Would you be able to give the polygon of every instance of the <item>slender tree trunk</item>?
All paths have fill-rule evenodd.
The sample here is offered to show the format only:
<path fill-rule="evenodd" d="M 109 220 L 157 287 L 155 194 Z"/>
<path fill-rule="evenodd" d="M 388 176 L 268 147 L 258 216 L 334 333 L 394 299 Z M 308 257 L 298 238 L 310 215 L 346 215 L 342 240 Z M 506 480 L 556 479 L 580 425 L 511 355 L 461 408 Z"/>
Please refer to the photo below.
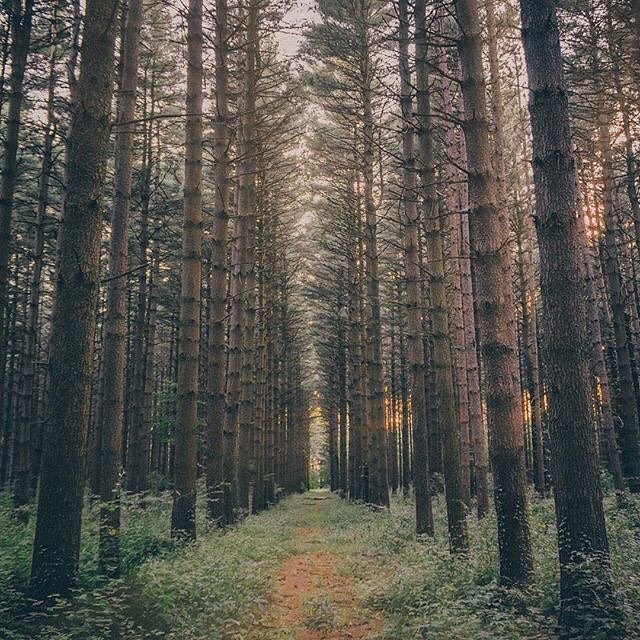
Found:
<path fill-rule="evenodd" d="M 33 487 L 32 476 L 34 443 L 38 434 L 36 402 L 37 402 L 36 365 L 38 346 L 38 322 L 39 318 L 44 250 L 46 212 L 49 202 L 49 191 L 52 166 L 52 156 L 55 128 L 56 65 L 60 49 L 56 41 L 60 7 L 56 4 L 50 28 L 51 43 L 49 56 L 47 98 L 47 109 L 38 194 L 33 255 L 33 266 L 25 340 L 22 399 L 22 407 L 20 419 L 20 446 L 18 472 L 14 485 L 13 504 L 16 509 L 27 503 L 32 494 Z M 0 397 L 3 389 L 0 385 Z"/>
<path fill-rule="evenodd" d="M 454 315 L 456 325 L 454 335 L 457 343 L 455 356 L 461 360 L 456 366 L 465 368 L 458 376 L 459 393 L 467 396 L 467 408 L 474 458 L 473 472 L 475 479 L 475 486 L 478 518 L 484 517 L 489 508 L 488 471 L 486 436 L 483 416 L 476 337 L 476 330 L 470 255 L 468 210 L 469 204 L 466 176 L 462 168 L 466 165 L 466 149 L 464 137 L 456 135 L 456 129 L 452 123 L 447 123 L 445 134 L 445 145 L 450 157 L 447 169 L 448 214 L 446 218 L 448 223 L 451 249 L 450 256 L 454 282 L 453 306 L 460 309 Z M 441 50 L 439 66 L 443 74 L 443 112 L 454 120 L 454 111 L 446 52 Z M 461 417 L 460 428 L 464 429 L 464 407 L 460 406 Z M 464 404 L 464 398 L 458 401 Z"/>
<path fill-rule="evenodd" d="M 68 593 L 74 584 L 78 568 L 82 504 L 85 474 L 86 440 L 98 290 L 102 216 L 100 194 L 104 186 L 110 127 L 111 102 L 113 93 L 115 36 L 117 30 L 118 0 L 87 0 L 78 93 L 83 97 L 74 106 L 68 144 L 69 150 L 68 181 L 64 206 L 64 232 L 62 236 L 60 263 L 57 278 L 57 294 L 53 317 L 50 359 L 50 389 L 31 576 L 32 592 L 39 597 Z"/>
<path fill-rule="evenodd" d="M 349 443 L 350 461 L 350 474 L 349 495 L 352 500 L 362 499 L 362 437 L 365 426 L 365 402 L 363 386 L 364 380 L 361 351 L 361 330 L 359 273 L 358 260 L 358 241 L 352 244 L 352 255 L 350 259 L 348 280 L 352 294 L 348 300 L 349 348 L 350 392 L 349 413 L 350 435 Z"/>
<path fill-rule="evenodd" d="M 196 498 L 198 423 L 197 401 L 198 397 L 198 371 L 200 336 L 200 311 L 202 256 L 202 166 L 203 144 L 203 55 L 202 0 L 189 0 L 187 19 L 187 87 L 184 198 L 183 256 L 181 279 L 180 323 L 178 343 L 179 352 L 177 392 L 175 464 L 175 478 L 171 527 L 172 536 L 184 540 L 194 540 L 196 535 Z"/>
<path fill-rule="evenodd" d="M 340 318 L 339 322 L 337 346 L 338 346 L 338 384 L 339 390 L 338 394 L 339 408 L 339 487 L 341 496 L 346 497 L 348 493 L 348 470 L 347 437 L 348 422 L 347 419 L 348 411 L 347 407 L 348 403 L 347 398 L 347 362 L 344 321 Z M 339 308 L 342 309 L 342 300 Z"/>
<path fill-rule="evenodd" d="M 549 394 L 549 418 L 561 576 L 561 621 L 574 632 L 582 629 L 586 620 L 609 619 L 617 622 L 619 615 L 609 564 L 608 545 L 599 479 L 594 429 L 591 425 L 588 322 L 583 289 L 583 257 L 576 220 L 577 194 L 567 94 L 565 87 L 555 2 L 548 0 L 521 0 L 523 36 L 530 88 L 530 109 L 533 137 L 533 161 L 536 196 L 537 229 L 541 260 L 541 286 L 543 306 L 543 332 Z M 611 627 L 610 637 L 623 637 L 622 630 Z"/>
<path fill-rule="evenodd" d="M 238 441 L 239 451 L 237 474 L 237 491 L 238 507 L 245 516 L 249 511 L 249 504 L 252 457 L 251 445 L 253 382 L 252 368 L 255 320 L 255 255 L 254 230 L 256 223 L 255 211 L 256 203 L 256 155 L 258 150 L 255 137 L 256 119 L 256 87 L 257 77 L 256 62 L 258 51 L 258 4 L 256 0 L 251 0 L 247 8 L 246 20 L 245 49 L 243 56 L 243 81 L 238 152 L 239 156 L 238 171 L 237 215 L 240 222 L 241 244 L 243 250 L 239 254 L 240 277 L 243 288 L 241 297 L 232 303 L 239 305 L 242 339 L 239 362 L 240 370 L 240 387 L 238 417 L 239 437 Z"/>
<path fill-rule="evenodd" d="M 433 129 L 427 55 L 426 13 L 424 0 L 417 0 L 415 5 L 416 27 L 416 70 L 418 133 L 420 146 L 420 164 L 421 194 L 423 201 L 425 236 L 425 250 L 428 257 L 428 269 L 431 324 L 437 391 L 439 429 L 442 441 L 450 547 L 454 552 L 465 551 L 468 546 L 464 484 L 462 480 L 460 427 L 456 411 L 449 323 L 449 314 L 445 283 L 444 253 L 437 195 L 433 143 Z M 468 461 L 468 431 L 463 440 Z M 467 463 L 466 474 L 470 470 Z"/>
<path fill-rule="evenodd" d="M 31 40 L 34 0 L 13 0 L 10 14 L 11 26 L 11 67 L 9 105 L 4 141 L 0 190 L 0 416 L 4 397 L 4 378 L 6 369 L 7 339 L 5 332 L 5 315 L 7 307 L 8 280 L 12 249 L 12 235 L 11 231 L 17 175 L 17 160 L 24 91 L 23 87 L 25 71 Z"/>
<path fill-rule="evenodd" d="M 370 502 L 384 506 L 389 506 L 389 495 L 387 461 L 387 452 L 384 428 L 384 388 L 381 346 L 382 342 L 380 304 L 379 264 L 377 234 L 377 212 L 373 194 L 374 184 L 374 122 L 372 108 L 372 97 L 370 63 L 367 52 L 364 56 L 362 74 L 364 82 L 362 89 L 363 105 L 363 139 L 364 215 L 365 247 L 365 268 L 367 283 L 367 339 L 366 344 L 368 387 L 367 403 L 370 411 L 370 455 L 368 459 Z"/>
<path fill-rule="evenodd" d="M 215 43 L 216 68 L 215 79 L 216 112 L 214 126 L 214 178 L 215 182 L 214 201 L 215 212 L 210 255 L 211 263 L 207 379 L 207 417 L 206 435 L 207 513 L 210 520 L 224 525 L 224 482 L 225 478 L 223 457 L 221 453 L 224 449 L 225 391 L 225 325 L 227 276 L 226 269 L 230 187 L 228 150 L 229 142 L 228 101 L 228 11 L 227 0 L 216 0 Z"/>
<path fill-rule="evenodd" d="M 338 445 L 338 416 L 337 405 L 334 397 L 330 398 L 330 405 L 327 411 L 329 434 L 329 465 L 330 489 L 333 493 L 339 489 L 339 468 Z M 331 388 L 330 391 L 332 397 L 335 393 L 335 388 Z"/>
<path fill-rule="evenodd" d="M 412 421 L 413 427 L 414 451 L 413 463 L 416 512 L 416 530 L 418 534 L 434 535 L 434 528 L 431 498 L 429 460 L 427 437 L 427 422 L 424 369 L 424 356 L 422 336 L 422 300 L 420 284 L 420 270 L 418 250 L 418 192 L 416 181 L 415 141 L 409 53 L 409 13 L 407 0 L 398 0 L 398 11 L 400 26 L 399 38 L 401 91 L 403 154 L 404 256 L 407 297 L 408 359 L 411 376 Z M 416 21 L 420 17 L 416 6 Z M 424 79 L 418 72 L 418 82 Z M 420 31 L 424 27 L 420 25 L 416 28 Z"/>
<path fill-rule="evenodd" d="M 402 474 L 403 496 L 408 497 L 412 480 L 412 452 L 410 431 L 411 425 L 411 421 L 409 413 L 408 393 L 406 376 L 407 362 L 404 331 L 402 327 L 399 338 L 400 358 L 400 397 L 402 420 Z"/>
<path fill-rule="evenodd" d="M 605 231 L 604 238 L 604 265 L 613 323 L 618 377 L 619 394 L 618 403 L 623 425 L 621 431 L 621 443 L 623 472 L 632 493 L 640 493 L 640 447 L 637 404 L 634 384 L 631 351 L 632 347 L 629 343 L 625 293 L 623 289 L 616 230 L 617 224 L 613 198 L 614 184 L 613 163 L 607 114 L 600 114 L 599 133 L 599 141 L 603 174 L 603 192 Z"/>
<path fill-rule="evenodd" d="M 605 351 L 598 304 L 598 295 L 596 277 L 594 271 L 594 259 L 588 243 L 584 221 L 584 213 L 582 209 L 582 202 L 578 192 L 578 232 L 584 257 L 585 282 L 587 294 L 587 308 L 591 346 L 593 373 L 600 390 L 600 402 L 601 424 L 606 444 L 610 470 L 612 474 L 616 491 L 624 491 L 626 486 L 622 470 L 618 448 L 614 422 L 609 376 L 605 359 Z"/>
<path fill-rule="evenodd" d="M 467 168 L 469 177 L 471 242 L 477 285 L 476 296 L 481 346 L 486 384 L 487 411 L 490 434 L 495 503 L 497 516 L 501 579 L 506 584 L 527 582 L 531 576 L 533 562 L 529 528 L 522 426 L 522 408 L 519 395 L 516 325 L 512 286 L 512 275 L 508 243 L 508 225 L 505 204 L 498 201 L 496 178 L 489 139 L 484 75 L 482 65 L 482 42 L 477 0 L 455 0 L 455 7 L 461 34 L 457 44 L 462 68 L 462 89 L 465 113 L 464 128 L 467 150 Z"/>
<path fill-rule="evenodd" d="M 148 486 L 148 450 L 146 446 L 148 435 L 145 431 L 144 418 L 144 391 L 146 370 L 144 357 L 145 349 L 145 328 L 147 324 L 148 291 L 149 227 L 149 217 L 151 194 L 152 169 L 154 160 L 152 128 L 156 105 L 155 94 L 155 76 L 152 71 L 150 94 L 150 108 L 147 112 L 146 78 L 147 74 L 145 69 L 145 89 L 143 103 L 143 119 L 150 118 L 150 124 L 144 123 L 140 223 L 139 242 L 139 267 L 137 277 L 138 285 L 136 309 L 133 322 L 132 348 L 130 358 L 130 366 L 132 370 L 132 390 L 129 395 L 130 407 L 128 426 L 127 475 L 126 481 L 128 490 L 135 493 L 145 492 Z"/>
<path fill-rule="evenodd" d="M 116 575 L 119 568 L 119 536 L 120 520 L 119 495 L 123 422 L 126 349 L 126 311 L 128 256 L 128 231 L 131 194 L 131 185 L 135 111 L 138 75 L 139 43 L 143 12 L 143 0 L 130 0 L 126 19 L 122 54 L 119 111 L 117 119 L 114 198 L 113 203 L 109 267 L 109 281 L 107 287 L 107 303 L 104 328 L 102 383 L 102 424 L 98 426 L 100 454 L 100 496 L 102 503 L 100 514 L 100 569 L 106 575 Z"/>

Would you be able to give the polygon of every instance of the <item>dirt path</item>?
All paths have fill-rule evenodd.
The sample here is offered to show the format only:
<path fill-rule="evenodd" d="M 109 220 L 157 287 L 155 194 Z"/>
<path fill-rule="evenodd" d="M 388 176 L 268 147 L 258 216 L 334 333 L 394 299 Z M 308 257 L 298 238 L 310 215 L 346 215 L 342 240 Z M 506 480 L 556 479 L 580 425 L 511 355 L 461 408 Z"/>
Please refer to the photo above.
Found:
<path fill-rule="evenodd" d="M 347 559 L 337 550 L 332 547 L 323 527 L 296 527 L 296 539 L 303 551 L 286 559 L 274 577 L 269 606 L 262 620 L 262 631 L 268 639 L 289 640 L 361 640 L 377 638 L 383 621 L 380 615 L 365 608 L 357 592 L 357 586 L 344 569 Z M 314 516 L 328 505 L 321 499 L 305 500 L 305 508 Z"/>

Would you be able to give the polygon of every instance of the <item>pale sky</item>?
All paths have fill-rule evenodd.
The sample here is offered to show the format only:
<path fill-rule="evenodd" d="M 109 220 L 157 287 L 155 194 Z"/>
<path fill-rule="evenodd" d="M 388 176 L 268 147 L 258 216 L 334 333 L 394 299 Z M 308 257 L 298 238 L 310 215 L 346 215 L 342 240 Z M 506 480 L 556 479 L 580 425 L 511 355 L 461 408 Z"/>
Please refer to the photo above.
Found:
<path fill-rule="evenodd" d="M 313 10 L 314 0 L 295 0 L 295 3 L 291 10 L 286 14 L 284 22 L 288 26 L 282 33 L 278 34 L 278 38 L 280 51 L 283 56 L 292 56 L 296 54 L 300 45 L 302 38 L 302 30 L 303 24 L 313 18 L 315 12 Z"/>

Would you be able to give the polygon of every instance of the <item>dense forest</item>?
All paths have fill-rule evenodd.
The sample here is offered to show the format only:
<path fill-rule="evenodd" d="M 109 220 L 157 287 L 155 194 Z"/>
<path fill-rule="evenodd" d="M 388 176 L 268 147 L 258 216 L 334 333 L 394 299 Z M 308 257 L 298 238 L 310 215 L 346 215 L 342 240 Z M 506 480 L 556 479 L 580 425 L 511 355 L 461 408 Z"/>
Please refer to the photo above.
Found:
<path fill-rule="evenodd" d="M 451 639 L 634 639 L 640 631 L 640 0 L 1 0 L 0 13 L 0 640 Z"/>

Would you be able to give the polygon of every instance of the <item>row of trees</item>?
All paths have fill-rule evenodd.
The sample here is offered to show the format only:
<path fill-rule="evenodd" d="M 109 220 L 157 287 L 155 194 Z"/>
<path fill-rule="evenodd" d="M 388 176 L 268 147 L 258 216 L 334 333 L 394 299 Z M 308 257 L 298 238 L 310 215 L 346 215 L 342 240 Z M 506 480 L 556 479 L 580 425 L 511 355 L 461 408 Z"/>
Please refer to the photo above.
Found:
<path fill-rule="evenodd" d="M 134 0 L 36 2 L 6 2 L 2 13 L 4 64 L 10 67 L 2 179 L 2 268 L 0 272 L 2 487 L 11 488 L 15 517 L 28 518 L 31 502 L 38 495 L 31 582 L 33 596 L 40 598 L 69 593 L 77 577 L 85 487 L 100 506 L 100 571 L 108 577 L 119 574 L 120 494 L 139 494 L 168 487 L 173 488 L 172 535 L 179 540 L 195 540 L 197 488 L 202 477 L 208 520 L 222 528 L 273 503 L 281 492 L 297 491 L 308 485 L 308 407 L 300 285 L 296 160 L 301 94 L 289 63 L 280 59 L 274 35 L 287 7 L 259 0 L 234 4 L 191 0 L 184 9 Z"/>
<path fill-rule="evenodd" d="M 353 499 L 388 505 L 388 492 L 415 487 L 417 533 L 433 534 L 430 479 L 443 474 L 451 551 L 467 551 L 466 516 L 474 504 L 479 518 L 487 515 L 490 467 L 497 520 L 501 579 L 507 585 L 527 584 L 534 570 L 528 516 L 528 481 L 542 498 L 554 493 L 561 568 L 563 622 L 578 627 L 585 614 L 610 619 L 612 637 L 618 637 L 620 612 L 612 584 L 599 469 L 606 465 L 616 491 L 637 493 L 638 417 L 637 173 L 636 169 L 638 41 L 629 7 L 598 0 L 557 8 L 555 2 L 422 2 L 357 0 L 319 3 L 320 19 L 307 33 L 308 84 L 323 110 L 312 143 L 313 175 L 317 191 L 313 229 L 319 259 L 312 269 L 309 295 L 321 311 L 313 326 L 318 354 L 332 488 Z"/>

